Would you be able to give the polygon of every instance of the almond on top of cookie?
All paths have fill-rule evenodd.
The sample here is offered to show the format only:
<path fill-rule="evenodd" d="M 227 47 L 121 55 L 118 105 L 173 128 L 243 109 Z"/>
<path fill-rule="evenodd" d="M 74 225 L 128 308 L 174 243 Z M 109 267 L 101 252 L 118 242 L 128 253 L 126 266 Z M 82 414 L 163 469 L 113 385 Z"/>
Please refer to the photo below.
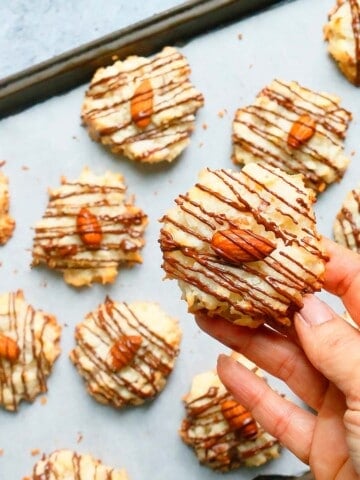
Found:
<path fill-rule="evenodd" d="M 261 163 L 249 163 L 239 172 L 223 169 L 213 170 L 209 168 L 201 171 L 197 183 L 185 194 L 178 195 L 174 206 L 167 211 L 161 220 L 162 226 L 159 241 L 163 256 L 163 267 L 167 278 L 177 280 L 190 312 L 195 313 L 204 309 L 211 315 L 220 315 L 236 323 L 253 327 L 266 323 L 281 325 L 290 325 L 295 311 L 301 309 L 304 295 L 321 290 L 327 257 L 321 244 L 320 235 L 317 231 L 313 206 L 315 196 L 313 191 L 305 187 L 301 175 L 290 175 L 278 169 L 268 167 Z"/>
<path fill-rule="evenodd" d="M 294 81 L 275 79 L 260 91 L 253 104 L 237 109 L 233 122 L 233 162 L 242 166 L 251 162 L 263 162 L 269 166 L 281 169 L 290 174 L 302 174 L 306 186 L 311 188 L 318 194 L 324 191 L 328 185 L 341 180 L 349 164 L 349 157 L 345 155 L 343 142 L 353 115 L 340 105 L 340 98 L 332 94 L 312 90 Z"/>
<path fill-rule="evenodd" d="M 187 59 L 177 48 L 165 47 L 162 51 L 151 57 L 130 56 L 123 60 L 118 60 L 112 65 L 97 70 L 86 93 L 82 108 L 82 119 L 92 138 L 110 148 L 112 152 L 142 163 L 155 163 L 163 161 L 171 161 L 180 155 L 189 143 L 190 136 L 195 127 L 195 114 L 204 103 L 203 95 L 192 85 L 189 79 L 191 71 Z"/>
<path fill-rule="evenodd" d="M 119 266 L 123 264 L 130 266 L 143 261 L 140 252 L 145 243 L 144 234 L 148 222 L 147 215 L 135 205 L 133 197 L 126 198 L 126 188 L 124 177 L 119 173 L 106 172 L 102 175 L 96 175 L 86 167 L 77 180 L 69 180 L 63 177 L 60 187 L 49 190 L 49 201 L 43 218 L 36 223 L 32 253 L 33 259 L 32 266 L 44 264 L 51 268 L 62 272 L 66 283 L 77 287 L 90 285 L 94 282 L 111 283 L 115 281 Z"/>

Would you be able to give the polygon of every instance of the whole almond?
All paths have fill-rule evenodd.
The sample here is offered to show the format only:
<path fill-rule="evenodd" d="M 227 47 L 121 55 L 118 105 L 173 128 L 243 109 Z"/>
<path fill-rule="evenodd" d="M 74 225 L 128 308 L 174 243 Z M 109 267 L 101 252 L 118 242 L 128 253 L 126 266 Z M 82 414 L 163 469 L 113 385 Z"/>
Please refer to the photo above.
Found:
<path fill-rule="evenodd" d="M 7 336 L 0 333 L 0 358 L 3 358 L 13 363 L 17 360 L 20 354 L 20 349 L 16 341 L 13 339 Z"/>
<path fill-rule="evenodd" d="M 231 430 L 236 432 L 240 434 L 243 438 L 248 440 L 257 438 L 258 432 L 258 428 L 256 422 L 253 417 L 251 413 L 243 406 L 234 400 L 232 399 L 228 399 L 221 402 L 221 410 L 225 418 L 228 423 Z"/>
<path fill-rule="evenodd" d="M 238 264 L 260 260 L 271 254 L 271 252 L 275 249 L 275 245 L 269 240 L 249 230 L 244 229 L 234 228 L 235 229 L 219 230 L 213 236 L 211 242 L 211 247 L 217 254 L 217 255 L 231 263 Z"/>
<path fill-rule="evenodd" d="M 307 114 L 303 114 L 293 123 L 289 132 L 287 140 L 288 145 L 295 149 L 300 147 L 301 145 L 305 143 L 315 134 L 316 128 L 316 122 L 311 116 Z"/>
<path fill-rule="evenodd" d="M 141 345 L 142 341 L 142 337 L 138 335 L 123 335 L 114 343 L 110 349 L 109 354 L 109 359 L 108 363 L 111 369 L 115 372 L 120 370 L 130 363 L 133 359 Z"/>
<path fill-rule="evenodd" d="M 88 208 L 82 207 L 78 213 L 76 220 L 77 232 L 80 237 L 82 241 L 87 247 L 92 248 L 97 248 L 101 245 L 102 239 L 102 231 L 101 226 L 98 219 L 96 215 L 91 212 Z"/>
<path fill-rule="evenodd" d="M 142 129 L 149 125 L 153 111 L 154 94 L 151 83 L 149 79 L 144 79 L 139 85 L 136 89 L 130 103 L 131 117 L 137 127 Z"/>

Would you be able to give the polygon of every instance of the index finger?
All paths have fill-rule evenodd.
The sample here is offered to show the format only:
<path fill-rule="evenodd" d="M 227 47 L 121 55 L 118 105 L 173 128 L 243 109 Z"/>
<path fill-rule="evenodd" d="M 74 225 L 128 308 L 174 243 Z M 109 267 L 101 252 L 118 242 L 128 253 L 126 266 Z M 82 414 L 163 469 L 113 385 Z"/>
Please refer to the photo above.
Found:
<path fill-rule="evenodd" d="M 329 258 L 329 260 L 326 266 L 325 275 L 324 288 L 331 293 L 340 297 L 351 316 L 357 324 L 360 324 L 360 255 L 332 241 L 327 238 L 323 237 L 322 240 Z"/>

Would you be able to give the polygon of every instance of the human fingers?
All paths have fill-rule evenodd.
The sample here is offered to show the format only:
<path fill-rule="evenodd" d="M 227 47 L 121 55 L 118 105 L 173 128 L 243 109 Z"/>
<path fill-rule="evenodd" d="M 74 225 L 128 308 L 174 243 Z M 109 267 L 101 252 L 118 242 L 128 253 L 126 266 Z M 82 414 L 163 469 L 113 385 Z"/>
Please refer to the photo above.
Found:
<path fill-rule="evenodd" d="M 329 260 L 326 266 L 325 275 L 325 282 L 324 286 L 326 290 L 342 298 L 343 303 L 356 323 L 360 324 L 360 255 L 353 252 L 324 237 L 322 241 L 329 256 Z"/>
<path fill-rule="evenodd" d="M 200 328 L 230 348 L 243 354 L 261 368 L 284 381 L 294 393 L 312 408 L 317 410 L 321 403 L 328 384 L 327 379 L 315 369 L 304 354 L 301 348 L 289 339 L 265 327 L 254 329 L 238 326 L 220 317 L 208 317 L 204 312 L 194 316 Z M 306 384 L 304 378 L 308 379 Z"/>
<path fill-rule="evenodd" d="M 224 355 L 219 355 L 217 368 L 219 376 L 221 380 L 237 401 L 247 408 L 261 425 L 264 429 L 275 437 L 286 447 L 305 463 L 309 462 L 310 447 L 315 426 L 315 416 L 309 412 L 302 409 L 288 400 L 282 397 L 270 388 L 267 383 L 245 367 L 233 359 Z"/>
<path fill-rule="evenodd" d="M 359 368 L 360 362 L 360 332 L 342 319 L 326 304 L 314 296 L 306 296 L 302 310 L 295 315 L 295 325 L 299 338 L 304 350 L 312 364 L 346 396 L 346 410 L 343 418 L 346 438 L 355 469 L 360 475 L 360 372 Z"/>

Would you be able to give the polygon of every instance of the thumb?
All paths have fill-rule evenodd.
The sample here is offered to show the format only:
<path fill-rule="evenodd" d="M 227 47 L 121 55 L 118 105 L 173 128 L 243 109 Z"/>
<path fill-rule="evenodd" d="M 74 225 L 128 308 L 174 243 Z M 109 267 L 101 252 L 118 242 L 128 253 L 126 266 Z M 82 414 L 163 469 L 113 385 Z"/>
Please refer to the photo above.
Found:
<path fill-rule="evenodd" d="M 305 297 L 304 306 L 300 312 L 295 315 L 295 327 L 301 344 L 311 363 L 345 395 L 347 408 L 343 418 L 349 450 L 357 471 L 360 472 L 360 331 L 353 327 L 346 321 L 339 316 L 327 305 L 316 297 L 310 295 Z"/>
<path fill-rule="evenodd" d="M 326 304 L 313 295 L 309 295 L 305 297 L 303 309 L 295 315 L 295 327 L 302 346 L 311 363 L 328 379 L 336 385 L 350 401 L 357 401 L 360 407 L 360 332 L 339 316 Z"/>

